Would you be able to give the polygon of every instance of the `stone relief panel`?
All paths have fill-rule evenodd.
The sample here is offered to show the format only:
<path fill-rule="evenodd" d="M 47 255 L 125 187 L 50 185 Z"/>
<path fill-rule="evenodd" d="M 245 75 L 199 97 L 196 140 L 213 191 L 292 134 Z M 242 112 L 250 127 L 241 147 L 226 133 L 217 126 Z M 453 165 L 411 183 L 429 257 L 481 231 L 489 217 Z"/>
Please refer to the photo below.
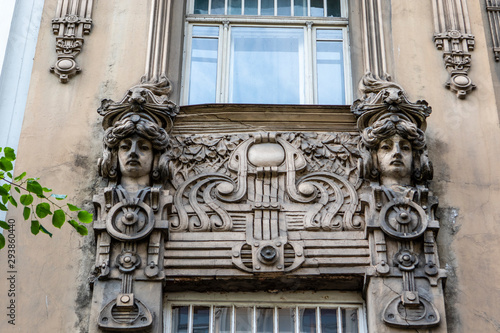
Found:
<path fill-rule="evenodd" d="M 172 195 L 163 187 L 168 171 L 169 136 L 166 131 L 172 126 L 172 121 L 179 109 L 167 99 L 170 88 L 168 80 L 164 78 L 158 82 L 145 82 L 130 89 L 120 102 L 104 100 L 98 111 L 103 117 L 103 126 L 105 130 L 103 142 L 103 157 L 98 161 L 100 175 L 108 181 L 108 186 L 100 193 L 94 196 L 95 214 L 94 229 L 97 241 L 97 249 L 95 269 L 92 278 L 94 289 L 94 303 L 98 329 L 120 331 L 147 329 L 160 332 L 161 324 L 161 300 L 155 304 L 153 295 L 137 286 L 142 281 L 147 281 L 150 285 L 149 290 L 161 293 L 164 276 L 162 261 L 164 243 L 167 236 L 169 210 L 172 203 Z"/>
<path fill-rule="evenodd" d="M 440 288 L 439 280 L 446 277 L 444 270 L 440 269 L 435 240 L 439 225 L 435 212 L 438 202 L 429 190 L 428 182 L 432 177 L 432 166 L 428 158 L 425 136 L 426 119 L 432 111 L 425 101 L 410 102 L 402 88 L 393 82 L 379 81 L 367 75 L 361 84 L 364 97 L 353 104 L 352 110 L 358 118 L 358 127 L 361 133 L 359 149 L 363 159 L 362 177 L 370 181 L 362 200 L 366 219 L 366 228 L 370 244 L 372 267 L 367 273 L 369 277 L 397 277 L 401 279 L 400 295 L 384 306 L 383 320 L 387 325 L 404 328 L 424 328 L 437 326 L 440 322 L 440 314 L 430 296 L 433 288 Z M 417 287 L 419 279 L 424 279 L 428 282 Z"/>

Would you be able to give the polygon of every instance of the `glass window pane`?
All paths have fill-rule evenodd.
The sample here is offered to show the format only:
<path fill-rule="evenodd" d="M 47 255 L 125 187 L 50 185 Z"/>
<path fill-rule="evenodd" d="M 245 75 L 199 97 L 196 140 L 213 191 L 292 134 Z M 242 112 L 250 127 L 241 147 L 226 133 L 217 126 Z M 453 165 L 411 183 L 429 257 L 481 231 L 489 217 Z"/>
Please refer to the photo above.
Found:
<path fill-rule="evenodd" d="M 317 89 L 318 103 L 323 104 L 338 105 L 345 104 L 344 66 L 343 65 L 343 42 L 322 41 L 318 41 L 316 50 L 317 66 Z"/>
<path fill-rule="evenodd" d="M 189 88 L 189 96 L 188 103 L 191 104 L 214 103 L 216 99 L 217 62 L 218 40 L 216 39 L 200 38 L 192 38 L 191 62 Z"/>
<path fill-rule="evenodd" d="M 324 4 L 323 0 L 310 0 L 311 5 L 311 9 L 310 16 L 315 17 L 323 17 L 324 15 Z"/>
<path fill-rule="evenodd" d="M 256 319 L 257 333 L 273 333 L 274 312 L 274 308 L 257 308 L 256 311 Z"/>
<path fill-rule="evenodd" d="M 294 0 L 294 16 L 307 16 L 307 0 Z"/>
<path fill-rule="evenodd" d="M 231 331 L 231 309 L 228 307 L 218 307 L 214 308 L 214 332 L 217 333 L 230 333 Z"/>
<path fill-rule="evenodd" d="M 252 332 L 252 325 L 253 319 L 252 321 L 253 313 L 253 308 L 236 308 L 235 310 L 236 312 L 235 317 L 235 326 L 236 324 L 235 331 L 237 333 L 245 333 Z"/>
<path fill-rule="evenodd" d="M 211 5 L 211 14 L 216 14 L 214 15 L 222 14 L 222 15 L 224 14 L 225 0 L 212 0 Z"/>
<path fill-rule="evenodd" d="M 172 307 L 172 333 L 187 333 L 188 331 L 189 306 L 183 306 L 181 307 Z"/>
<path fill-rule="evenodd" d="M 245 0 L 244 13 L 246 15 L 258 15 L 258 0 Z"/>
<path fill-rule="evenodd" d="M 294 333 L 294 314 L 293 316 L 294 309 L 292 308 L 281 308 L 279 309 L 278 310 L 278 332 L 281 333 Z"/>
<path fill-rule="evenodd" d="M 356 309 L 342 309 L 341 312 L 342 322 L 343 332 L 346 333 L 358 333 L 358 310 Z"/>
<path fill-rule="evenodd" d="M 261 15 L 267 15 L 274 16 L 274 0 L 261 0 Z"/>
<path fill-rule="evenodd" d="M 338 332 L 337 327 L 337 309 L 321 309 L 321 327 L 322 333 L 336 333 Z"/>
<path fill-rule="evenodd" d="M 291 1 L 289 0 L 278 0 L 278 5 L 277 12 L 278 16 L 291 16 Z"/>
<path fill-rule="evenodd" d="M 322 29 L 318 29 L 317 32 L 317 40 L 342 40 L 343 38 L 343 34 L 342 30 L 338 29 L 333 29 L 335 30 L 329 29 L 330 30 Z"/>
<path fill-rule="evenodd" d="M 193 36 L 196 37 L 218 37 L 219 33 L 219 28 L 216 26 L 193 26 Z"/>
<path fill-rule="evenodd" d="M 242 11 L 242 1 L 240 0 L 228 0 L 228 15 L 241 15 Z"/>
<path fill-rule="evenodd" d="M 195 0 L 194 5 L 194 14 L 208 14 L 208 7 L 209 1 L 207 0 Z"/>
<path fill-rule="evenodd" d="M 304 37 L 303 28 L 266 28 L 234 27 L 231 33 L 231 43 L 232 47 L 230 63 L 230 91 L 229 102 L 238 103 L 298 104 L 303 100 L 304 86 L 303 78 L 304 74 L 303 49 Z"/>
<path fill-rule="evenodd" d="M 316 309 L 314 308 L 308 308 L 304 309 L 299 309 L 299 321 L 300 333 L 315 333 L 316 331 Z"/>
<path fill-rule="evenodd" d="M 209 331 L 209 324 L 210 308 L 208 307 L 195 306 L 193 310 L 193 333 L 208 333 Z"/>
<path fill-rule="evenodd" d="M 327 16 L 332 17 L 341 17 L 341 7 L 340 0 L 327 0 Z"/>

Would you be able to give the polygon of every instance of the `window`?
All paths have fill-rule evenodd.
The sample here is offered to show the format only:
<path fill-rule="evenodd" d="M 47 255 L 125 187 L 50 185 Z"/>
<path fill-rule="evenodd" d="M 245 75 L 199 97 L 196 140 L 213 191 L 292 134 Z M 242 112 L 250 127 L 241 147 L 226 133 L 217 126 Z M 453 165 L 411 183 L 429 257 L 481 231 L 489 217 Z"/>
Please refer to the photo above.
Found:
<path fill-rule="evenodd" d="M 350 78 L 347 36 L 348 19 L 345 0 L 192 0 L 187 19 L 187 30 L 183 93 L 183 104 L 224 103 L 303 104 L 325 104 L 338 105 L 350 103 Z"/>
<path fill-rule="evenodd" d="M 169 333 L 313 333 L 366 333 L 366 324 L 361 298 L 356 293 L 320 292 L 302 292 L 297 294 L 291 293 L 270 294 L 266 293 L 227 293 L 223 294 L 209 293 L 180 293 L 167 295 L 166 318 L 166 328 Z"/>

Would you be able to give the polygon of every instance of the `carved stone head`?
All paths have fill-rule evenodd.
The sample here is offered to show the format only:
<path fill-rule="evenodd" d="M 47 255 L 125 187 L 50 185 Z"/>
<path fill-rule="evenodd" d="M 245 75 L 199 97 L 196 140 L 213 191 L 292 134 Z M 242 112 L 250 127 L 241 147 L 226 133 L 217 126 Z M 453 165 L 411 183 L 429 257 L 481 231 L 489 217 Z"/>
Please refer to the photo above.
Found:
<path fill-rule="evenodd" d="M 363 160 L 365 177 L 374 180 L 379 180 L 382 185 L 416 185 L 432 178 L 432 168 L 428 159 L 427 150 L 424 132 L 419 128 L 403 114 L 393 113 L 386 113 L 374 122 L 370 126 L 365 128 L 361 134 L 362 141 L 361 152 L 363 156 Z"/>

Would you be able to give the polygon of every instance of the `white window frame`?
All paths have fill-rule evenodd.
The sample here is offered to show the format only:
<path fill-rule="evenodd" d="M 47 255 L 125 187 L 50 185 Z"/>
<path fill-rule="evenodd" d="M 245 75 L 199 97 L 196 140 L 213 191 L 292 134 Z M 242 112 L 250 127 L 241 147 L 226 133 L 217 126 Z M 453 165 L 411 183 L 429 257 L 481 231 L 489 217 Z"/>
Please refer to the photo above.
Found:
<path fill-rule="evenodd" d="M 181 105 L 189 105 L 189 87 L 193 26 L 219 26 L 217 66 L 216 93 L 215 103 L 229 103 L 229 81 L 230 53 L 231 27 L 269 27 L 300 28 L 304 29 L 305 84 L 304 99 L 300 104 L 318 105 L 317 73 L 316 68 L 316 31 L 320 29 L 338 29 L 342 31 L 343 45 L 345 105 L 350 105 L 352 101 L 352 82 L 349 35 L 349 29 L 347 15 L 347 0 L 341 0 L 341 18 L 325 17 L 264 16 L 226 15 L 212 15 L 186 14 L 185 41 L 183 57 L 184 61 L 181 90 Z M 188 13 L 194 13 L 194 0 L 189 0 L 188 5 Z"/>
<path fill-rule="evenodd" d="M 301 291 L 299 292 L 282 292 L 278 293 L 258 292 L 245 292 L 223 293 L 209 292 L 205 293 L 189 292 L 183 292 L 167 293 L 165 297 L 164 316 L 164 327 L 165 333 L 171 333 L 172 321 L 172 308 L 178 306 L 189 306 L 189 312 L 188 333 L 192 332 L 193 315 L 193 307 L 198 306 L 210 307 L 210 326 L 209 333 L 215 333 L 213 330 L 214 308 L 222 306 L 232 308 L 231 314 L 232 326 L 232 333 L 234 333 L 235 325 L 234 307 L 249 307 L 254 309 L 253 316 L 253 326 L 255 331 L 256 323 L 255 308 L 295 308 L 294 317 L 298 310 L 304 308 L 327 309 L 357 309 L 358 313 L 358 333 L 367 333 L 366 308 L 360 293 L 352 292 L 328 291 Z M 342 331 L 341 316 L 341 311 L 337 311 L 337 319 L 340 329 L 339 333 L 347 333 Z M 317 311 L 316 323 L 318 330 L 321 324 L 319 312 Z M 300 324 L 298 320 L 294 320 L 295 331 L 299 332 Z M 275 333 L 278 333 L 277 329 L 276 314 L 276 309 L 274 312 L 274 320 Z"/>

